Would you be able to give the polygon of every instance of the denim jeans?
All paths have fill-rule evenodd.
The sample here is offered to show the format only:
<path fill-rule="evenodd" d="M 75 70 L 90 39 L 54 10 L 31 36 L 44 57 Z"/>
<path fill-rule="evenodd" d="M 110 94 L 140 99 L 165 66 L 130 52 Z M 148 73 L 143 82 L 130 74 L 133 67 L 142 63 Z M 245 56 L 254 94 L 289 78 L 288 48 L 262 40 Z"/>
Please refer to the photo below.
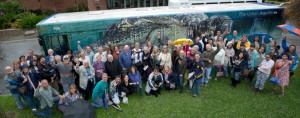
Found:
<path fill-rule="evenodd" d="M 52 111 L 52 107 L 47 106 L 44 108 L 44 112 L 40 111 L 37 111 L 35 115 L 41 117 L 47 117 L 47 118 L 51 117 Z"/>
<path fill-rule="evenodd" d="M 18 109 L 23 109 L 24 108 L 21 98 L 26 102 L 26 99 L 24 95 L 21 95 L 21 93 L 16 93 L 12 94 L 12 95 L 16 101 Z"/>
<path fill-rule="evenodd" d="M 95 100 L 94 99 L 93 103 L 91 103 L 92 106 L 97 108 L 104 107 L 104 102 L 102 98 L 100 98 Z M 107 100 L 106 102 L 108 102 Z"/>
<path fill-rule="evenodd" d="M 210 75 L 211 73 L 212 67 L 206 67 L 204 68 L 205 70 L 205 77 L 202 77 L 201 81 L 202 79 L 202 81 L 200 82 L 205 83 L 207 84 L 209 80 Z"/>
<path fill-rule="evenodd" d="M 28 95 L 24 95 L 25 100 L 27 104 L 32 108 L 30 109 L 36 109 L 36 106 L 33 99 L 33 96 Z"/>
<path fill-rule="evenodd" d="M 210 74 L 212 78 L 216 78 L 217 72 L 219 72 L 221 68 L 216 67 L 218 66 L 213 66 Z"/>
<path fill-rule="evenodd" d="M 239 81 L 240 76 L 241 72 L 234 72 L 234 69 L 232 69 L 231 74 L 232 78 L 233 78 L 238 81 Z"/>
<path fill-rule="evenodd" d="M 63 77 L 65 78 L 61 78 L 60 82 L 62 85 L 64 92 L 65 93 L 69 91 L 70 90 L 68 90 L 70 85 L 75 84 L 75 78 L 69 77 Z"/>
<path fill-rule="evenodd" d="M 180 82 L 180 92 L 183 92 L 184 86 L 184 76 L 180 76 L 179 78 Z"/>
<path fill-rule="evenodd" d="M 226 78 L 228 77 L 228 66 L 223 66 L 223 73 Z"/>
<path fill-rule="evenodd" d="M 175 89 L 178 89 L 180 86 L 180 81 L 179 77 L 177 73 L 174 73 L 173 75 L 175 82 Z"/>
<path fill-rule="evenodd" d="M 255 84 L 255 88 L 260 88 L 258 89 L 263 90 L 265 82 L 268 78 L 270 74 L 266 74 L 259 71 L 257 73 L 257 79 Z"/>
<path fill-rule="evenodd" d="M 192 87 L 191 90 L 192 91 L 194 92 L 194 95 L 199 95 L 199 92 L 201 84 L 201 80 L 203 77 L 202 77 L 199 79 L 195 79 Z"/>
<path fill-rule="evenodd" d="M 143 89 L 142 91 L 142 81 L 140 81 L 138 86 L 134 87 L 133 88 L 133 93 L 137 93 L 137 88 L 139 88 L 139 92 L 140 96 L 144 96 L 142 94 Z"/>

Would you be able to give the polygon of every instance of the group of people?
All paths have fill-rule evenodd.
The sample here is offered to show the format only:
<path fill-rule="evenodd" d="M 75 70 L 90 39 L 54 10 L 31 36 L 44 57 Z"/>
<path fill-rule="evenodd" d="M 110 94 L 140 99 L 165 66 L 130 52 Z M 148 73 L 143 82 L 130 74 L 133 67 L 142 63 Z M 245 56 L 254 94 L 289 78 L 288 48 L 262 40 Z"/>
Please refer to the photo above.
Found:
<path fill-rule="evenodd" d="M 4 78 L 6 85 L 15 99 L 19 109 L 24 109 L 21 98 L 30 106 L 35 116 L 50 117 L 54 102 L 58 104 L 58 109 L 63 112 L 70 103 L 78 99 L 83 99 L 87 100 L 91 97 L 92 101 L 91 105 L 96 108 L 103 107 L 110 105 L 120 111 L 120 103 L 128 104 L 128 96 L 132 94 L 139 94 L 141 97 L 145 91 L 146 96 L 153 95 L 157 97 L 161 94 L 160 90 L 164 88 L 170 92 L 176 89 L 183 93 L 186 85 L 190 84 L 186 92 L 193 94 L 193 97 L 197 97 L 201 86 L 208 87 L 210 79 L 214 78 L 215 80 L 219 77 L 231 78 L 231 85 L 234 89 L 242 79 L 248 78 L 250 87 L 253 83 L 253 79 L 256 74 L 256 81 L 254 85 L 255 93 L 258 94 L 263 90 L 266 80 L 271 76 L 279 80 L 279 84 L 274 84 L 273 93 L 276 94 L 276 87 L 280 85 L 280 90 L 279 97 L 284 96 L 284 87 L 288 85 L 291 71 L 298 57 L 296 53 L 296 45 L 287 46 L 285 36 L 281 43 L 282 53 L 279 53 L 279 49 L 274 40 L 270 39 L 270 43 L 264 43 L 264 37 L 256 36 L 253 43 L 249 41 L 247 35 L 240 37 L 235 29 L 231 34 L 226 27 L 226 30 L 222 35 L 220 31 L 208 33 L 204 33 L 200 36 L 189 36 L 192 40 L 177 45 L 173 45 L 173 41 L 169 40 L 166 44 L 158 44 L 160 47 L 153 45 L 149 40 L 143 48 L 138 42 L 131 49 L 129 45 L 124 45 L 121 51 L 118 45 L 113 46 L 109 43 L 106 50 L 100 46 L 95 54 L 91 46 L 87 46 L 83 49 L 78 41 L 79 56 L 73 56 L 70 50 L 63 56 L 58 55 L 50 48 L 46 57 L 35 55 L 33 50 L 29 50 L 27 57 L 23 55 L 10 66 L 5 67 L 6 74 Z M 44 112 L 37 110 L 37 107 L 43 108 Z M 147 84 L 143 91 L 143 83 Z"/>

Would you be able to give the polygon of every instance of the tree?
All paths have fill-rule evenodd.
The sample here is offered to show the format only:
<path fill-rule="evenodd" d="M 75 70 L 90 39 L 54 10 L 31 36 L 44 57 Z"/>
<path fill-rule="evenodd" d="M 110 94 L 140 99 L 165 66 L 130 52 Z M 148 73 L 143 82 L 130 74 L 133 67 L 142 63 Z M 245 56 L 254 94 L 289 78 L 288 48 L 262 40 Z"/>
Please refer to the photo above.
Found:
<path fill-rule="evenodd" d="M 9 0 L 5 2 L 1 2 L 0 5 L 0 10 L 2 10 L 4 14 L 16 14 L 20 13 L 24 11 L 24 8 L 22 4 L 14 0 Z"/>
<path fill-rule="evenodd" d="M 287 20 L 289 20 L 293 23 L 294 23 L 295 26 L 299 28 L 300 26 L 300 11 L 299 13 L 300 9 L 300 0 L 290 0 L 290 3 L 289 3 L 284 11 L 284 15 Z"/>

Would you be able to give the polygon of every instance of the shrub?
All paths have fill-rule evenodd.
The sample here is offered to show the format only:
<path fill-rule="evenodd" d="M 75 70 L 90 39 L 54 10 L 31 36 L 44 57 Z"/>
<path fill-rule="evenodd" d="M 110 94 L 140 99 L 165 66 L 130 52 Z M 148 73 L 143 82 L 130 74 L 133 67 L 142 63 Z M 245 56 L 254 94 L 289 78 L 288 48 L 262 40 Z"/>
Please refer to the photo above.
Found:
<path fill-rule="evenodd" d="M 88 9 L 86 5 L 82 3 L 80 3 L 71 8 L 67 8 L 66 11 L 67 12 L 73 12 L 84 11 L 88 11 Z"/>
<path fill-rule="evenodd" d="M 10 27 L 10 25 L 6 19 L 4 18 L 6 17 L 0 17 L 0 29 L 5 29 Z"/>
<path fill-rule="evenodd" d="M 36 24 L 45 18 L 45 16 L 27 16 L 29 17 L 25 17 L 23 18 L 18 20 L 17 22 L 17 26 L 18 28 L 27 29 L 31 29 L 36 27 Z"/>
<path fill-rule="evenodd" d="M 14 18 L 17 19 L 23 19 L 23 18 L 36 16 L 36 14 L 29 12 L 25 12 L 21 13 L 15 16 Z"/>
<path fill-rule="evenodd" d="M 5 14 L 17 14 L 23 12 L 24 7 L 23 6 L 23 5 L 18 2 L 14 0 L 9 0 L 5 2 L 0 2 L 0 8 L 3 12 Z"/>

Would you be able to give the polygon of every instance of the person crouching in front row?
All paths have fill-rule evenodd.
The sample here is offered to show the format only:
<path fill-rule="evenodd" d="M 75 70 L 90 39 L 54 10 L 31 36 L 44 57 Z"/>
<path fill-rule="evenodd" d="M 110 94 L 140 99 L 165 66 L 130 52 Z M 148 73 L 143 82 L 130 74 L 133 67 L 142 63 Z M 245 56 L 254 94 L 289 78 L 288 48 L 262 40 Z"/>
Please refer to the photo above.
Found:
<path fill-rule="evenodd" d="M 163 78 L 161 73 L 160 73 L 158 68 L 154 68 L 153 72 L 150 74 L 147 82 L 146 89 L 146 95 L 150 96 L 148 95 L 152 94 L 155 95 L 156 98 L 158 95 L 158 94 L 162 94 L 160 92 L 160 87 L 162 86 L 163 82 Z"/>

